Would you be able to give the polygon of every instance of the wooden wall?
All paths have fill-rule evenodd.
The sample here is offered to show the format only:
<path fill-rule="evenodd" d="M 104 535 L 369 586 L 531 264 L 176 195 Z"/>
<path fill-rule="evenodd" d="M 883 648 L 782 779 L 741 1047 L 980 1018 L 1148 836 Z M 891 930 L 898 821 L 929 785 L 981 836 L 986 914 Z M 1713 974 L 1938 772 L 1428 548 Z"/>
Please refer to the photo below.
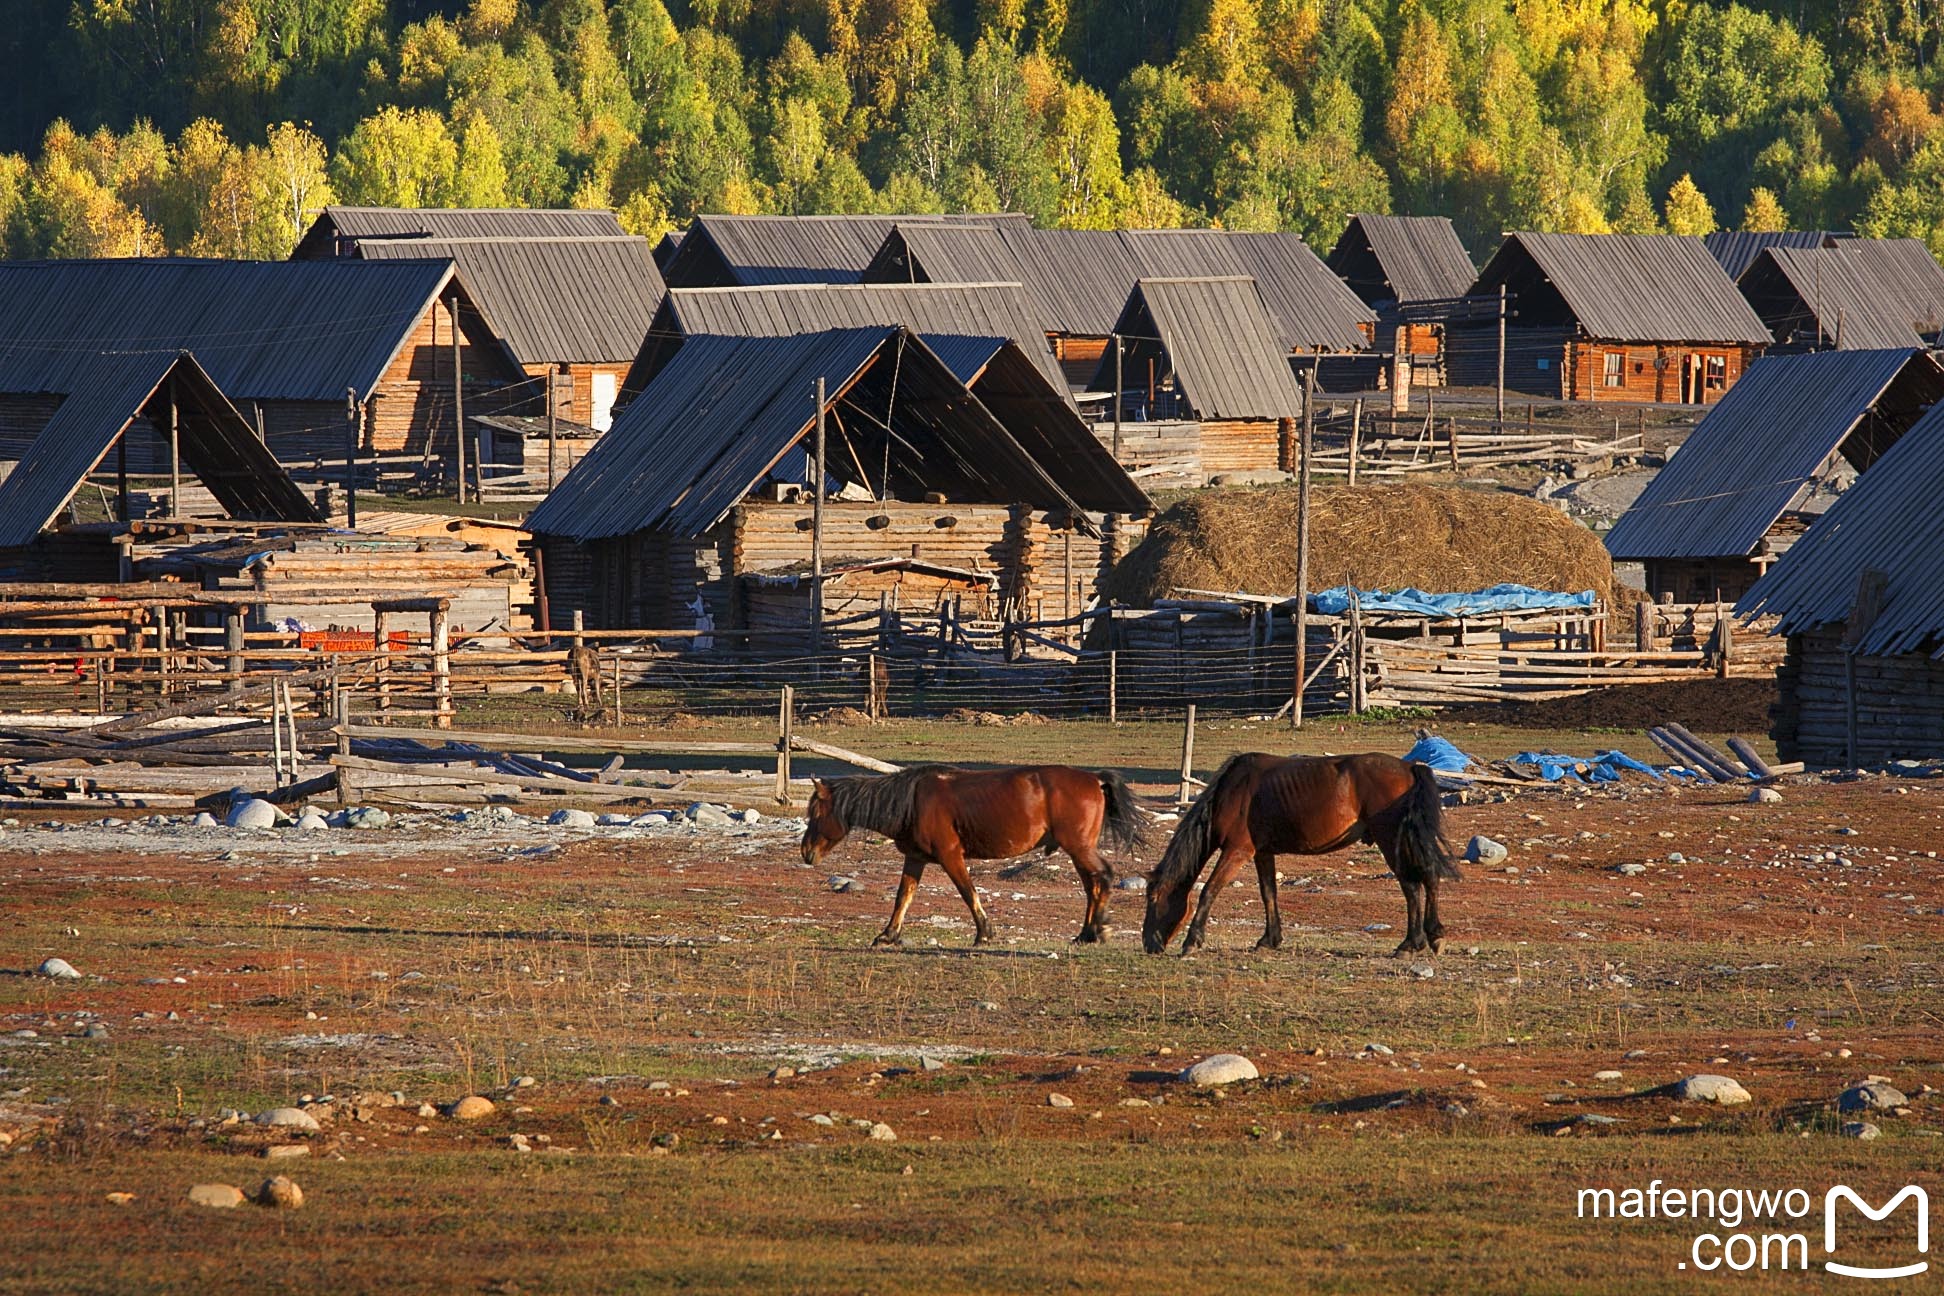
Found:
<path fill-rule="evenodd" d="M 374 389 L 367 411 L 362 450 L 377 454 L 425 454 L 441 458 L 454 453 L 453 366 L 453 324 L 449 305 L 441 302 L 427 309 Z M 535 387 L 510 359 L 477 315 L 468 307 L 460 307 L 460 364 L 464 377 L 465 412 L 469 415 L 517 410 L 528 404 L 538 405 Z M 342 455 L 343 406 L 337 405 L 336 442 L 325 454 Z M 272 449 L 282 453 L 274 430 L 270 438 Z"/>
<path fill-rule="evenodd" d="M 1751 558 L 1724 557 L 1707 559 L 1650 559 L 1643 562 L 1647 592 L 1654 601 L 1670 600 L 1677 604 L 1710 603 L 1718 597 L 1731 604 L 1748 591 L 1766 568 Z"/>
<path fill-rule="evenodd" d="M 1718 400 L 1743 372 L 1758 350 L 1744 345 L 1648 344 L 1581 340 L 1568 349 L 1568 399 L 1596 402 L 1616 401 L 1709 404 Z M 1707 386 L 1704 362 L 1711 357 L 1722 361 L 1723 379 L 1718 387 Z M 1608 356 L 1619 356 L 1619 386 L 1606 385 Z"/>
<path fill-rule="evenodd" d="M 1921 651 L 1893 657 L 1858 656 L 1855 661 L 1858 762 L 1866 766 L 1898 759 L 1927 759 L 1944 756 L 1944 664 Z M 1789 637 L 1787 660 L 1778 672 L 1779 700 L 1773 712 L 1772 734 L 1783 760 L 1801 759 L 1811 766 L 1847 765 L 1848 710 L 1842 628 L 1834 627 Z"/>
<path fill-rule="evenodd" d="M 592 425 L 594 373 L 610 374 L 615 380 L 616 400 L 609 412 L 611 418 L 622 406 L 619 393 L 632 361 L 614 363 L 579 363 L 560 365 L 527 365 L 524 372 L 532 381 L 525 390 L 531 398 L 534 412 L 545 415 L 546 376 L 550 368 L 556 370 L 554 388 L 557 418 Z"/>
<path fill-rule="evenodd" d="M 1097 371 L 1102 357 L 1106 354 L 1109 338 L 1103 337 L 1052 335 L 1050 341 L 1055 357 L 1065 374 L 1069 386 L 1075 390 L 1086 388 Z"/>
<path fill-rule="evenodd" d="M 1282 441 L 1277 420 L 1221 420 L 1201 422 L 1200 463 L 1205 475 L 1227 472 L 1274 471 L 1283 467 Z"/>

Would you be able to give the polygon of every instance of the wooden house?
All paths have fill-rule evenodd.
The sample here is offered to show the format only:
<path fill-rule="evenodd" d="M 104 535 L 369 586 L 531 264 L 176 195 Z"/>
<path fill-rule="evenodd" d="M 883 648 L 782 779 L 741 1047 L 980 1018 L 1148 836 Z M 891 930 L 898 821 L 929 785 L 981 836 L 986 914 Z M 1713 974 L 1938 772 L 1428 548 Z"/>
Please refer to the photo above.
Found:
<path fill-rule="evenodd" d="M 1739 597 L 1809 529 L 1816 513 L 1832 499 L 1832 487 L 1865 474 L 1944 396 L 1944 370 L 1928 352 L 1901 350 L 1839 351 L 1762 358 L 1709 413 L 1611 530 L 1604 541 L 1614 560 L 1643 562 L 1648 593 L 1658 600 L 1695 604 Z"/>
<path fill-rule="evenodd" d="M 839 215 L 703 215 L 696 217 L 661 268 L 670 288 L 762 287 L 789 284 L 837 284 L 858 282 L 887 236 L 896 225 L 1028 225 L 1027 217 L 1021 214 L 959 215 L 910 214 L 879 216 Z"/>
<path fill-rule="evenodd" d="M 1405 307 L 1427 313 L 1465 296 L 1478 273 L 1449 218 L 1438 216 L 1409 217 L 1362 213 L 1354 215 L 1326 259 L 1329 268 L 1344 280 L 1354 294 L 1378 313 L 1373 345 L 1380 353 L 1397 354 L 1411 367 L 1411 383 L 1437 386 L 1442 380 L 1445 325 L 1434 318 L 1403 319 Z"/>
<path fill-rule="evenodd" d="M 1944 589 L 1940 589 L 1937 554 L 1944 549 L 1944 515 L 1935 506 L 1936 483 L 1944 473 L 1944 404 L 1928 412 L 1844 494 L 1737 604 L 1738 615 L 1775 617 L 1788 646 L 1771 730 L 1781 757 L 1821 765 L 1870 765 L 1896 759 L 1936 759 L 1944 753 Z"/>
<path fill-rule="evenodd" d="M 1944 327 L 1944 270 L 1920 240 L 1842 239 L 1820 248 L 1770 247 L 1747 268 L 1737 282 L 1744 295 L 1775 336 L 1778 348 L 1792 351 L 1923 346 L 1932 344 Z"/>
<path fill-rule="evenodd" d="M 1139 279 L 1114 325 L 1113 334 L 1125 339 L 1118 365 L 1112 356 L 1104 357 L 1089 386 L 1116 394 L 1122 410 L 1120 457 L 1130 468 L 1151 469 L 1157 464 L 1142 461 L 1151 453 L 1165 454 L 1179 476 L 1180 436 L 1192 436 L 1193 476 L 1204 480 L 1223 473 L 1271 472 L 1291 467 L 1293 430 L 1304 398 L 1253 278 Z M 1169 424 L 1175 436 L 1150 446 L 1140 437 L 1147 424 Z M 1095 431 L 1112 443 L 1111 413 Z"/>
<path fill-rule="evenodd" d="M 1833 231 L 1734 231 L 1722 230 L 1702 236 L 1703 244 L 1732 280 L 1739 281 L 1752 264 L 1771 248 L 1798 249 L 1828 247 L 1852 235 Z"/>
<path fill-rule="evenodd" d="M 1543 398 L 1570 401 L 1711 404 L 1722 398 L 1754 358 L 1774 339 L 1700 239 L 1673 235 L 1583 235 L 1522 232 L 1508 235 L 1472 285 L 1470 296 L 1495 296 L 1504 287 L 1514 317 L 1504 330 L 1504 376 L 1507 389 Z M 1493 387 L 1499 367 L 1499 323 L 1496 319 L 1447 326 L 1447 379 L 1454 386 Z"/>
<path fill-rule="evenodd" d="M 16 458 L 45 422 L 58 398 L 96 383 L 103 353 L 192 351 L 209 376 L 288 468 L 341 473 L 354 429 L 360 457 L 388 456 L 394 468 L 435 467 L 455 451 L 459 395 L 467 412 L 485 412 L 517 398 L 526 376 L 480 312 L 449 260 L 244 262 L 173 258 L 0 264 L 0 458 Z"/>
<path fill-rule="evenodd" d="M 500 208 L 400 208 L 332 205 L 322 208 L 295 247 L 292 259 L 309 260 L 355 257 L 362 241 L 413 238 L 432 239 L 615 238 L 626 234 L 611 210 Z"/>
<path fill-rule="evenodd" d="M 591 625 L 620 628 L 736 628 L 748 622 L 737 592 L 744 574 L 789 570 L 809 560 L 814 528 L 806 446 L 821 418 L 814 394 L 822 378 L 827 475 L 835 500 L 824 509 L 823 553 L 851 564 L 901 557 L 997 576 L 1003 601 L 1032 600 L 1052 549 L 1070 580 L 1092 585 L 1115 554 L 1103 513 L 1146 513 L 1150 504 L 1017 343 L 1003 337 L 921 335 L 901 326 L 873 325 L 771 336 L 691 335 L 605 435 L 526 521 L 541 546 L 550 616 L 560 626 L 580 608 Z"/>

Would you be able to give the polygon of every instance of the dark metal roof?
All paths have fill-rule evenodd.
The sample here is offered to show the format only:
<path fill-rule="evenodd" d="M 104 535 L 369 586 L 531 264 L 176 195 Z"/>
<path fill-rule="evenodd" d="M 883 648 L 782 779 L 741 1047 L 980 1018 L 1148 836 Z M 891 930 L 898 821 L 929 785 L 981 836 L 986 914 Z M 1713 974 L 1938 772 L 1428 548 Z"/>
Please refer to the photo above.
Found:
<path fill-rule="evenodd" d="M 1272 419 L 1299 416 L 1303 397 L 1253 279 L 1243 277 L 1214 278 L 1146 278 L 1139 280 L 1113 330 L 1128 340 L 1122 362 L 1124 375 L 1142 371 L 1149 355 L 1155 355 L 1164 371 L 1172 372 L 1188 403 L 1202 419 Z M 1112 390 L 1115 360 L 1109 352 L 1090 385 L 1097 389 Z"/>
<path fill-rule="evenodd" d="M 1362 300 L 1373 305 L 1380 301 L 1403 303 L 1453 299 L 1464 295 L 1478 274 L 1450 219 L 1442 216 L 1397 216 L 1361 213 L 1353 216 L 1326 260 L 1331 270 L 1341 277 Z"/>
<path fill-rule="evenodd" d="M 654 257 L 658 270 L 665 267 L 679 248 L 683 235 L 682 231 L 676 230 L 665 233 L 655 246 Z"/>
<path fill-rule="evenodd" d="M 1738 280 L 1763 253 L 1771 248 L 1816 248 L 1828 246 L 1845 235 L 1830 231 L 1783 231 L 1761 232 L 1739 231 L 1717 231 L 1703 236 L 1703 244 L 1731 279 Z"/>
<path fill-rule="evenodd" d="M 1531 314 L 1519 281 L 1536 273 L 1562 298 L 1567 310 L 1588 337 L 1616 341 L 1769 344 L 1774 339 L 1699 238 L 1671 235 L 1519 233 L 1510 234 L 1481 272 L 1471 293 L 1489 295 L 1509 281 L 1521 299 L 1520 316 Z"/>
<path fill-rule="evenodd" d="M 1863 571 L 1876 570 L 1888 577 L 1879 612 L 1856 646 L 1862 654 L 1884 656 L 1931 649 L 1944 630 L 1944 578 L 1937 560 L 1944 547 L 1944 511 L 1937 507 L 1937 483 L 1944 478 L 1944 404 L 1928 412 L 1813 524 L 1736 605 L 1740 616 L 1778 615 L 1780 633 L 1794 634 L 1847 622 Z"/>
<path fill-rule="evenodd" d="M 1902 296 L 1879 281 L 1876 260 L 1851 252 L 1856 240 L 1830 247 L 1770 247 L 1742 275 L 1737 285 L 1780 343 L 1857 350 L 1922 347 L 1925 343 L 1909 318 Z"/>
<path fill-rule="evenodd" d="M 503 209 L 479 208 L 453 209 L 325 206 L 293 251 L 293 259 L 319 259 L 351 254 L 356 241 L 368 238 L 424 237 L 428 238 L 613 237 L 625 234 L 612 211 L 569 209 Z"/>
<path fill-rule="evenodd" d="M 857 283 L 889 233 L 899 224 L 962 223 L 990 226 L 1013 223 L 1025 226 L 1027 217 L 1017 214 L 967 215 L 913 215 L 879 216 L 699 215 L 664 268 L 667 283 L 677 287 L 744 287 L 802 283 Z"/>
<path fill-rule="evenodd" d="M 321 516 L 193 357 L 187 353 L 99 354 L 90 366 L 91 383 L 66 396 L 0 486 L 0 547 L 29 545 L 52 521 L 116 443 L 144 413 L 161 426 L 171 396 L 178 406 L 178 441 L 183 461 L 232 517 L 289 522 L 321 522 Z"/>
<path fill-rule="evenodd" d="M 1370 344 L 1360 325 L 1374 323 L 1375 313 L 1346 286 L 1298 235 L 1291 233 L 1241 233 L 1217 230 L 1124 231 L 1122 235 L 1147 278 L 1248 276 L 1255 280 L 1264 303 L 1288 350 L 1362 350 Z"/>
<path fill-rule="evenodd" d="M 1028 297 L 1017 283 L 959 283 L 955 284 L 788 285 L 745 289 L 673 289 L 665 296 L 627 385 L 636 391 L 649 382 L 672 348 L 688 335 L 767 336 L 810 333 L 833 328 L 902 325 L 926 337 L 1005 337 L 1017 343 L 1058 391 L 1066 382 L 1047 344 L 1044 327 L 1034 316 Z"/>
<path fill-rule="evenodd" d="M 221 390 L 233 399 L 342 401 L 348 386 L 367 397 L 427 310 L 454 277 L 448 261 L 234 262 L 176 258 L 0 263 L 0 391 L 15 393 L 69 393 L 93 385 L 100 356 L 106 352 L 194 353 Z"/>
<path fill-rule="evenodd" d="M 1855 257 L 1868 267 L 1871 278 L 1897 306 L 1900 316 L 1926 337 L 1935 337 L 1944 327 L 1944 270 L 1922 240 L 1913 238 L 1844 240 L 1836 246 L 1844 253 Z"/>
<path fill-rule="evenodd" d="M 933 491 L 972 502 L 1025 503 L 1079 514 L 1081 506 L 915 334 L 903 328 L 878 326 L 778 337 L 692 336 L 527 521 L 528 530 L 584 541 L 622 536 L 653 528 L 682 536 L 711 529 L 801 441 L 816 422 L 815 379 L 825 379 L 829 472 L 891 498 L 916 498 Z M 1099 446 L 1074 415 L 1076 434 Z"/>
<path fill-rule="evenodd" d="M 623 235 L 611 237 L 364 240 L 358 253 L 367 260 L 451 258 L 475 306 L 521 365 L 631 362 L 638 353 L 664 289 L 647 239 Z"/>
<path fill-rule="evenodd" d="M 1617 559 L 1705 558 L 1748 555 L 1838 450 L 1859 468 L 1868 468 L 1944 391 L 1944 370 L 1922 351 L 1904 350 L 1836 351 L 1759 358 L 1720 400 L 1606 536 L 1607 549 Z"/>

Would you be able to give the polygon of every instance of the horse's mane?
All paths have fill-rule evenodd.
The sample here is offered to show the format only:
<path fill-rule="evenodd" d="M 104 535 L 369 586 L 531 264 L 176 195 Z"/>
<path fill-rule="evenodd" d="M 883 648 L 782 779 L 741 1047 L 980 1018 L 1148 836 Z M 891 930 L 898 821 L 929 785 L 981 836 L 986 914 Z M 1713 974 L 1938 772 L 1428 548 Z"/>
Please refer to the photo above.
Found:
<path fill-rule="evenodd" d="M 867 829 L 893 838 L 906 831 L 917 817 L 919 785 L 928 776 L 958 772 L 953 766 L 930 764 L 911 767 L 892 775 L 859 775 L 828 780 L 824 783 L 829 792 L 834 816 L 848 829 Z"/>

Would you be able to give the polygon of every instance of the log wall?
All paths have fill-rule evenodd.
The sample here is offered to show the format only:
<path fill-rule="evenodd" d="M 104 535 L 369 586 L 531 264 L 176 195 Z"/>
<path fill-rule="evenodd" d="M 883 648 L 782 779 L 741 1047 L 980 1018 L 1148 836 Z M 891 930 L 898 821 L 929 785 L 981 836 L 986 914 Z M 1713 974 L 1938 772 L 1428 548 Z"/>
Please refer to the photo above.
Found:
<path fill-rule="evenodd" d="M 1900 759 L 1932 759 L 1944 754 L 1944 663 L 1917 651 L 1893 657 L 1858 656 L 1855 663 L 1858 763 L 1867 766 Z M 1778 673 L 1779 699 L 1772 713 L 1772 733 L 1782 760 L 1802 760 L 1812 766 L 1841 766 L 1849 764 L 1846 670 L 1840 626 L 1789 637 L 1787 657 Z"/>

